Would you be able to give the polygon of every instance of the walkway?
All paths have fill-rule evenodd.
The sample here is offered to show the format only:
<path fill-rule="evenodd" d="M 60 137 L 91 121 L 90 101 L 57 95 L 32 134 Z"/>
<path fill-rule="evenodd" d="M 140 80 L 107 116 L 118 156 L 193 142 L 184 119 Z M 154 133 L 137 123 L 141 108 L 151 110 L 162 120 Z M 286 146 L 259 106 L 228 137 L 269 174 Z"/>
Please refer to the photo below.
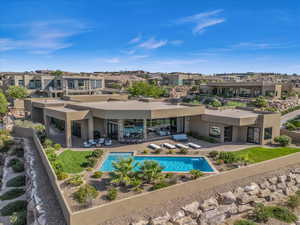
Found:
<path fill-rule="evenodd" d="M 286 114 L 281 117 L 281 126 L 289 120 L 295 118 L 295 117 L 300 115 L 300 110 L 297 110 Z"/>

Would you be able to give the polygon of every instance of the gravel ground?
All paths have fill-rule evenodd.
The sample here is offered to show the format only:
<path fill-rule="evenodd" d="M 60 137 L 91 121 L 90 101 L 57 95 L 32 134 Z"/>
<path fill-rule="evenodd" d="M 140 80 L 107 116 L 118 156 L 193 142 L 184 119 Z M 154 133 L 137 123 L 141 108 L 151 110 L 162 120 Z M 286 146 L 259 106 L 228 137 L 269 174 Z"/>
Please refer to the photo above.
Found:
<path fill-rule="evenodd" d="M 45 204 L 43 204 L 43 208 L 46 212 L 47 220 L 47 225 L 66 225 L 61 209 L 60 209 L 58 201 L 51 186 L 46 173 L 42 164 L 40 156 L 39 156 L 36 148 L 31 139 L 27 139 L 28 146 L 30 150 L 34 153 L 35 159 L 34 168 L 36 172 L 37 176 L 38 190 L 38 195 L 42 200 Z"/>

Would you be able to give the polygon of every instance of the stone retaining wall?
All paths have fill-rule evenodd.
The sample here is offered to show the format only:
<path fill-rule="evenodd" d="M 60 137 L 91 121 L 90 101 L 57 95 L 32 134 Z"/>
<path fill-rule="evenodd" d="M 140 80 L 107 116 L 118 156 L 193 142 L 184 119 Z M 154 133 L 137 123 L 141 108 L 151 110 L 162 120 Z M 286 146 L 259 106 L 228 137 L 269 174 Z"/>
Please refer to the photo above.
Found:
<path fill-rule="evenodd" d="M 164 216 L 157 217 L 146 220 L 142 220 L 138 222 L 132 223 L 129 225 L 216 225 L 224 223 L 228 218 L 251 211 L 257 203 L 263 203 L 282 202 L 286 200 L 288 196 L 293 195 L 300 187 L 300 167 L 288 170 L 284 175 L 274 176 L 257 183 L 253 182 L 248 185 L 241 187 L 239 187 L 227 192 L 219 193 L 203 201 L 196 201 L 184 206 L 178 211 L 171 216 L 167 211 Z"/>
<path fill-rule="evenodd" d="M 292 143 L 299 144 L 300 142 L 300 132 L 298 131 L 299 132 L 294 131 L 290 131 L 284 128 L 283 127 L 280 131 L 281 136 L 282 135 L 286 135 L 288 136 L 292 139 Z"/>

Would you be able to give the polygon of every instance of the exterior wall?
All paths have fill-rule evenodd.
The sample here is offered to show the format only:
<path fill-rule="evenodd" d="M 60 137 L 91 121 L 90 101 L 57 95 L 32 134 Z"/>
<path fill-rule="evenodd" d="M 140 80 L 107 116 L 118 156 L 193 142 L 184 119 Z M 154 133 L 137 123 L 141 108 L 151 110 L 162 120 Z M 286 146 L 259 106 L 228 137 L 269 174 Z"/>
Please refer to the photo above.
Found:
<path fill-rule="evenodd" d="M 35 107 L 32 107 L 31 114 L 31 119 L 33 122 L 44 123 L 44 109 Z"/>
<path fill-rule="evenodd" d="M 290 131 L 286 129 L 281 129 L 280 132 L 281 135 L 286 135 L 292 138 L 292 143 L 299 144 L 300 142 L 300 134 L 299 132 L 291 131 Z"/>
<path fill-rule="evenodd" d="M 261 128 L 261 144 L 268 144 L 273 142 L 274 138 L 280 135 L 280 115 L 279 113 L 277 114 L 265 114 L 260 116 L 261 118 L 259 124 Z M 269 127 L 272 127 L 272 139 L 266 140 L 264 140 L 264 129 Z"/>
<path fill-rule="evenodd" d="M 106 122 L 104 119 L 102 119 L 94 117 L 94 129 L 95 131 L 99 131 L 102 137 L 103 135 L 105 136 L 107 135 Z"/>

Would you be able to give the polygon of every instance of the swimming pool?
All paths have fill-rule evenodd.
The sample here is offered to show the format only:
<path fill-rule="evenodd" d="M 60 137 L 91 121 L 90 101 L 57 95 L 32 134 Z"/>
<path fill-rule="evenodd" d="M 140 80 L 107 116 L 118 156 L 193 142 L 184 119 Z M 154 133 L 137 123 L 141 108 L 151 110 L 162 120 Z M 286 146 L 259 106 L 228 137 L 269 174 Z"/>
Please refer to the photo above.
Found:
<path fill-rule="evenodd" d="M 160 165 L 164 167 L 163 171 L 166 172 L 189 172 L 189 171 L 194 169 L 199 170 L 203 172 L 215 172 L 208 162 L 204 157 L 184 157 L 178 156 L 180 157 L 172 156 L 133 156 L 133 153 L 109 153 L 106 158 L 99 170 L 104 172 L 108 172 L 113 171 L 113 169 L 112 162 L 120 160 L 120 158 L 124 158 L 133 157 L 136 162 L 141 163 L 146 160 L 153 160 L 159 162 Z"/>

